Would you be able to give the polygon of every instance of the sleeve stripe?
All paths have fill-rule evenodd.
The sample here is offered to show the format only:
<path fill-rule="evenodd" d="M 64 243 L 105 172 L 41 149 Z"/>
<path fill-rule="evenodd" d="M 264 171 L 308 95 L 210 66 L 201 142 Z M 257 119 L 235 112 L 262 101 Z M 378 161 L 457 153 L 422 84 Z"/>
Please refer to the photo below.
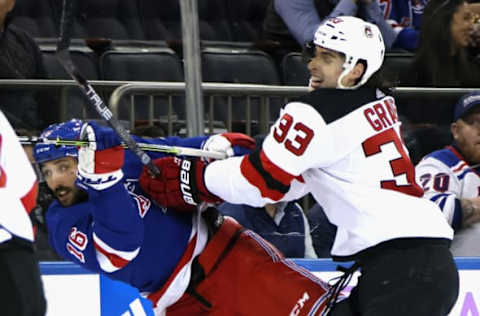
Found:
<path fill-rule="evenodd" d="M 438 204 L 441 210 L 443 211 L 443 210 L 445 206 L 446 200 L 447 202 L 447 197 L 442 197 L 444 198 L 441 198 Z"/>
<path fill-rule="evenodd" d="M 460 180 L 461 180 L 469 173 L 473 171 L 471 169 L 467 169 L 463 171 L 462 174 L 461 174 L 456 177 Z"/>
<path fill-rule="evenodd" d="M 125 266 L 130 262 L 114 254 L 108 252 L 101 248 L 98 244 L 94 242 L 95 249 L 97 250 L 97 258 L 102 269 L 107 272 L 113 272 L 124 267 Z"/>
<path fill-rule="evenodd" d="M 119 269 L 124 267 L 126 265 L 138 255 L 140 248 L 138 248 L 133 251 L 119 251 L 114 249 L 110 247 L 105 243 L 94 233 L 93 235 L 94 245 L 97 252 L 97 257 L 99 260 L 100 265 L 102 269 L 108 272 L 112 272 Z"/>
<path fill-rule="evenodd" d="M 431 201 L 436 202 L 439 198 L 448 196 L 448 194 L 441 193 L 443 194 L 438 194 L 433 196 L 429 199 L 431 199 Z"/>
<path fill-rule="evenodd" d="M 286 172 L 271 162 L 265 154 L 263 150 L 257 150 L 244 158 L 241 163 L 241 173 L 251 184 L 259 189 L 263 197 L 267 197 L 273 200 L 279 200 L 287 193 L 290 187 L 290 182 L 296 177 Z"/>

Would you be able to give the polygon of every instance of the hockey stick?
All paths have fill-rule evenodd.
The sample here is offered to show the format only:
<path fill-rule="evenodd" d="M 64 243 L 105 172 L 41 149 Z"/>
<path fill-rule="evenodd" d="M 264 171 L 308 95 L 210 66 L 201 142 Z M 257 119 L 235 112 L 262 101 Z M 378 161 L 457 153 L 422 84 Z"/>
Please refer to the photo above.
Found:
<path fill-rule="evenodd" d="M 216 159 L 223 159 L 228 156 L 224 153 L 216 151 L 208 151 L 200 149 L 185 147 L 154 144 L 144 143 L 136 143 L 139 148 L 144 151 L 159 152 L 163 152 L 169 154 L 180 156 L 185 156 L 200 157 Z M 22 136 L 18 138 L 22 145 L 45 144 L 49 144 L 71 146 L 86 146 L 90 143 L 88 141 L 74 140 L 40 138 L 41 137 L 28 137 Z M 124 143 L 123 146 L 128 148 Z"/>
<path fill-rule="evenodd" d="M 90 104 L 97 112 L 117 133 L 125 145 L 136 154 L 144 165 L 148 167 L 151 172 L 156 176 L 160 175 L 160 171 L 153 163 L 151 158 L 140 148 L 122 125 L 118 121 L 84 76 L 78 70 L 71 58 L 69 50 L 70 42 L 73 26 L 76 0 L 63 0 L 63 5 L 60 26 L 60 36 L 57 42 L 56 56 L 59 61 L 68 74 L 75 80 L 87 98 Z"/>

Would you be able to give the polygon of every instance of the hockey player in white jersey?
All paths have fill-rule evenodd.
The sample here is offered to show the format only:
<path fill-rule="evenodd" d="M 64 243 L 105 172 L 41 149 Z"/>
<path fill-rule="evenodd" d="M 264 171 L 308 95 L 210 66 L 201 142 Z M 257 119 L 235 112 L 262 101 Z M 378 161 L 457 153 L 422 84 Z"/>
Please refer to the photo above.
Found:
<path fill-rule="evenodd" d="M 164 175 L 154 179 L 145 171 L 140 181 L 142 186 L 161 204 L 178 207 L 193 200 L 198 203 L 200 195 L 217 196 L 231 203 L 242 203 L 258 206 L 282 200 L 295 200 L 310 192 L 319 204 L 323 206 L 329 220 L 338 227 L 331 255 L 338 260 L 355 260 L 354 266 L 348 270 L 338 285 L 339 289 L 353 271 L 359 267 L 362 275 L 348 299 L 336 304 L 328 315 L 346 315 L 433 316 L 448 315 L 458 296 L 458 273 L 449 246 L 454 233 L 435 203 L 422 198 L 423 190 L 416 182 L 414 169 L 400 134 L 400 126 L 394 98 L 373 87 L 374 75 L 383 63 L 384 43 L 377 27 L 358 18 L 345 16 L 327 20 L 317 30 L 311 48 L 313 53 L 308 64 L 314 91 L 306 96 L 285 105 L 265 140 L 261 149 L 245 156 L 213 162 L 207 165 L 198 160 L 185 160 L 180 164 L 169 158 L 155 161 Z"/>
<path fill-rule="evenodd" d="M 417 178 L 419 183 L 423 186 L 425 193 L 424 197 L 437 203 L 450 224 L 455 229 L 455 237 L 452 243 L 451 249 L 454 255 L 461 256 L 480 256 L 480 250 L 478 246 L 480 242 L 480 141 L 480 92 L 472 92 L 462 97 L 456 104 L 451 129 L 454 139 L 453 144 L 429 154 L 423 158 L 416 167 Z"/>
<path fill-rule="evenodd" d="M 28 214 L 36 205 L 37 189 L 37 180 L 32 167 L 11 126 L 0 110 L 0 203 L 1 207 L 0 216 L 0 303 L 1 315 L 12 316 L 45 316 L 46 306 L 40 272 L 32 244 L 34 236 L 31 223 Z"/>

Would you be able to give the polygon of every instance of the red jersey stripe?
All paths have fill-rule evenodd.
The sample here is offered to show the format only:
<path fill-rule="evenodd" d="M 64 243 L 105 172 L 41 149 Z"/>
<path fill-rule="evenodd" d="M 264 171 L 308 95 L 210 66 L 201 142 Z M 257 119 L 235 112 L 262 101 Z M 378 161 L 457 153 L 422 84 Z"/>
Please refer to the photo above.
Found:
<path fill-rule="evenodd" d="M 245 156 L 242 160 L 241 165 L 241 173 L 248 181 L 252 185 L 256 187 L 260 190 L 262 197 L 266 197 L 276 201 L 280 199 L 286 194 L 278 189 L 267 184 L 268 180 L 264 175 L 272 176 L 273 180 L 280 183 L 284 186 L 289 186 L 291 182 L 295 177 L 274 164 L 268 159 L 263 150 L 260 153 L 260 166 L 255 166 L 249 156 Z"/>
<path fill-rule="evenodd" d="M 21 201 L 27 213 L 29 213 L 33 210 L 36 205 L 37 198 L 38 192 L 38 185 L 37 181 L 34 181 L 33 185 L 27 193 L 27 194 L 22 197 Z"/>
<path fill-rule="evenodd" d="M 162 288 L 155 292 L 150 294 L 147 298 L 153 303 L 154 309 L 157 305 L 157 302 L 167 290 L 170 285 L 178 274 L 181 269 L 191 260 L 194 252 L 197 240 L 197 234 L 195 234 L 192 239 L 189 243 L 185 251 L 183 256 L 177 265 L 175 269 L 171 274 L 169 278 L 162 287 Z"/>
<path fill-rule="evenodd" d="M 130 261 L 124 259 L 119 256 L 112 253 L 107 252 L 105 249 L 101 248 L 98 244 L 94 242 L 95 249 L 101 253 L 106 256 L 113 266 L 118 267 L 116 268 L 121 268 L 127 265 Z"/>

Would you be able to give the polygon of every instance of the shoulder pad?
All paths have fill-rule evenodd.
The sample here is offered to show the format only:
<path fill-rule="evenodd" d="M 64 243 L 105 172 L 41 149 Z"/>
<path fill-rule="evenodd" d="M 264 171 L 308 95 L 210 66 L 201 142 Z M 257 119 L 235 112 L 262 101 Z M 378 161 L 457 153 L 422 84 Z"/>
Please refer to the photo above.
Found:
<path fill-rule="evenodd" d="M 443 148 L 445 149 L 438 150 L 433 152 L 425 157 L 425 158 L 430 157 L 435 159 L 441 162 L 450 168 L 456 165 L 457 165 L 460 160 L 452 151 L 447 148 Z"/>

